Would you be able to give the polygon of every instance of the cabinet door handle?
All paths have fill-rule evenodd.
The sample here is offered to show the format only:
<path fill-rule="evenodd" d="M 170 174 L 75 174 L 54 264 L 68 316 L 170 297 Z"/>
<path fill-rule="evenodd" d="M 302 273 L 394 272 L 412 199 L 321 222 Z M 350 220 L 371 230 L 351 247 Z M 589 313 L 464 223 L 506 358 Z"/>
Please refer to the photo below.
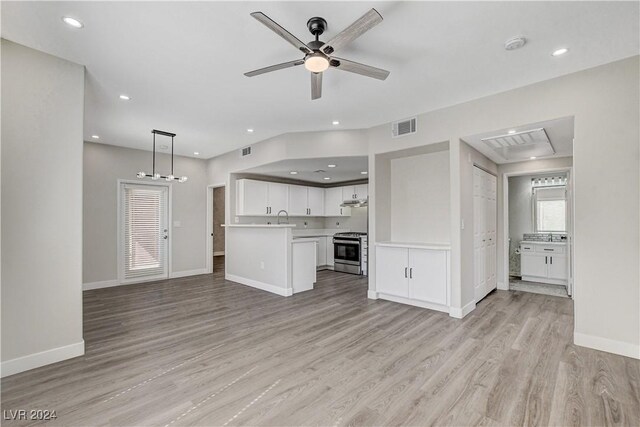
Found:
<path fill-rule="evenodd" d="M 404 273 L 405 278 L 409 277 L 407 276 L 407 272 L 408 268 L 406 267 L 405 266 Z"/>
<path fill-rule="evenodd" d="M 412 268 L 410 268 L 409 271 L 409 278 L 412 278 Z"/>
<path fill-rule="evenodd" d="M 553 264 L 553 258 L 551 255 L 550 260 L 550 264 Z"/>
<path fill-rule="evenodd" d="M 269 208 L 267 206 L 266 208 L 266 214 L 270 213 L 269 212 Z"/>
<path fill-rule="evenodd" d="M 342 215 L 342 208 L 340 208 L 340 215 Z"/>
<path fill-rule="evenodd" d="M 545 264 L 549 263 L 548 262 L 548 258 L 549 257 L 545 256 Z"/>

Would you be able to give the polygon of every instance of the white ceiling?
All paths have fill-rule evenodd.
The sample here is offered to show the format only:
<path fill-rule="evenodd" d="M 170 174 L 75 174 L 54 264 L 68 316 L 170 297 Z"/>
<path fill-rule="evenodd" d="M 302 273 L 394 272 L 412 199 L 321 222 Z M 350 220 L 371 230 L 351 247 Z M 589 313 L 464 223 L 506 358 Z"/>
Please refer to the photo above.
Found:
<path fill-rule="evenodd" d="M 2 2 L 2 37 L 75 62 L 86 65 L 85 140 L 98 133 L 101 143 L 151 149 L 151 128 L 177 132 L 176 152 L 186 156 L 198 150 L 204 159 L 281 133 L 330 129 L 332 120 L 341 120 L 340 128 L 364 128 L 639 54 L 638 2 L 243 2 Z M 243 72 L 301 57 L 297 50 L 248 15 L 259 9 L 303 40 L 312 40 L 305 23 L 311 16 L 323 16 L 329 23 L 325 41 L 374 6 L 383 15 L 384 21 L 336 55 L 392 71 L 386 82 L 332 69 L 326 72 L 322 99 L 310 101 L 310 76 L 302 66 L 251 78 L 244 77 Z M 503 47 L 505 40 L 523 34 L 529 41 L 524 48 L 507 52 Z M 86 25 L 82 30 L 73 30 L 61 22 L 62 15 L 77 17 Z M 551 56 L 551 50 L 568 45 L 570 52 L 559 59 Z M 118 97 L 122 92 L 131 96 L 131 101 L 121 101 Z"/>
<path fill-rule="evenodd" d="M 493 161 L 498 164 L 510 163 L 529 160 L 529 156 L 534 156 L 538 159 L 554 157 L 565 157 L 573 155 L 574 121 L 573 117 L 566 117 L 553 120 L 517 126 L 506 129 L 500 129 L 493 131 L 466 137 L 462 139 Z M 517 133 L 536 129 L 543 128 L 546 133 L 555 153 L 550 155 L 540 155 L 535 151 L 530 151 L 524 150 L 519 153 L 520 157 L 516 157 L 511 159 L 506 159 L 500 155 L 500 152 L 492 149 L 481 140 L 487 138 L 504 135 L 508 135 L 509 130 L 513 130 Z"/>
<path fill-rule="evenodd" d="M 328 185 L 338 182 L 342 182 L 363 179 L 367 179 L 367 176 L 360 173 L 368 170 L 368 159 L 365 155 L 355 157 L 339 157 L 329 158 L 284 160 L 265 165 L 260 166 L 243 171 L 244 172 L 275 177 L 292 179 L 321 184 Z M 290 175 L 291 171 L 299 172 L 295 175 Z M 335 168 L 329 168 L 328 165 L 335 165 Z M 324 177 L 330 177 L 330 180 L 325 180 Z"/>

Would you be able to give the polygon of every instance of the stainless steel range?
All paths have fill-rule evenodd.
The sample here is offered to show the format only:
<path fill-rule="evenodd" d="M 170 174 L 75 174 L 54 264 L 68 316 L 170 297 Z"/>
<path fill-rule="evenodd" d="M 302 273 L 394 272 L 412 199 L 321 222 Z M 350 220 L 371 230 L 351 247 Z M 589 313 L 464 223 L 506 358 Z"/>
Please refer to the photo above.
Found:
<path fill-rule="evenodd" d="M 367 275 L 367 252 L 368 246 L 367 237 L 367 233 L 359 232 L 346 232 L 344 233 L 336 233 L 333 238 L 334 250 L 334 270 L 336 271 L 360 275 Z"/>

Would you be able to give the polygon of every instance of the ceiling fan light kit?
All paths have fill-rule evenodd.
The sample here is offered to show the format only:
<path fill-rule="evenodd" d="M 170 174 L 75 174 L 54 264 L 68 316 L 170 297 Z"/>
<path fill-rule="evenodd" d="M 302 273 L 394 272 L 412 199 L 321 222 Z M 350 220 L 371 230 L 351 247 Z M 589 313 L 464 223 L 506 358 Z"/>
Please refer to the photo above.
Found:
<path fill-rule="evenodd" d="M 375 9 L 372 9 L 326 43 L 319 40 L 319 36 L 323 34 L 328 26 L 326 20 L 320 17 L 314 17 L 308 20 L 307 28 L 316 39 L 306 44 L 261 12 L 254 12 L 249 14 L 295 47 L 305 55 L 303 59 L 295 60 L 247 72 L 245 76 L 250 77 L 282 69 L 303 65 L 311 74 L 311 100 L 320 98 L 322 93 L 322 73 L 330 68 L 346 71 L 381 80 L 385 80 L 390 73 L 386 70 L 331 56 L 334 51 L 345 46 L 381 22 L 383 18 Z"/>
<path fill-rule="evenodd" d="M 150 132 L 153 134 L 153 144 L 152 167 L 152 173 L 150 174 L 143 171 L 138 172 L 136 175 L 138 179 L 150 178 L 153 180 L 165 179 L 167 181 L 177 181 L 182 184 L 188 180 L 187 176 L 176 177 L 174 174 L 174 139 L 177 134 L 169 132 L 154 129 Z M 171 137 L 171 173 L 167 175 L 162 175 L 156 172 L 156 135 Z"/>

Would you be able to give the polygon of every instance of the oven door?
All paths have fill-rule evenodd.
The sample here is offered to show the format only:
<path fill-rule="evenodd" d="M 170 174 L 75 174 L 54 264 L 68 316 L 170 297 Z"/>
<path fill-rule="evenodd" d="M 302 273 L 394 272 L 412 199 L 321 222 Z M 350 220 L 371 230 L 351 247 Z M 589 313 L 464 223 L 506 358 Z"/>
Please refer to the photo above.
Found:
<path fill-rule="evenodd" d="M 334 238 L 333 242 L 334 244 L 334 262 L 345 264 L 360 265 L 360 240 L 349 240 Z"/>

